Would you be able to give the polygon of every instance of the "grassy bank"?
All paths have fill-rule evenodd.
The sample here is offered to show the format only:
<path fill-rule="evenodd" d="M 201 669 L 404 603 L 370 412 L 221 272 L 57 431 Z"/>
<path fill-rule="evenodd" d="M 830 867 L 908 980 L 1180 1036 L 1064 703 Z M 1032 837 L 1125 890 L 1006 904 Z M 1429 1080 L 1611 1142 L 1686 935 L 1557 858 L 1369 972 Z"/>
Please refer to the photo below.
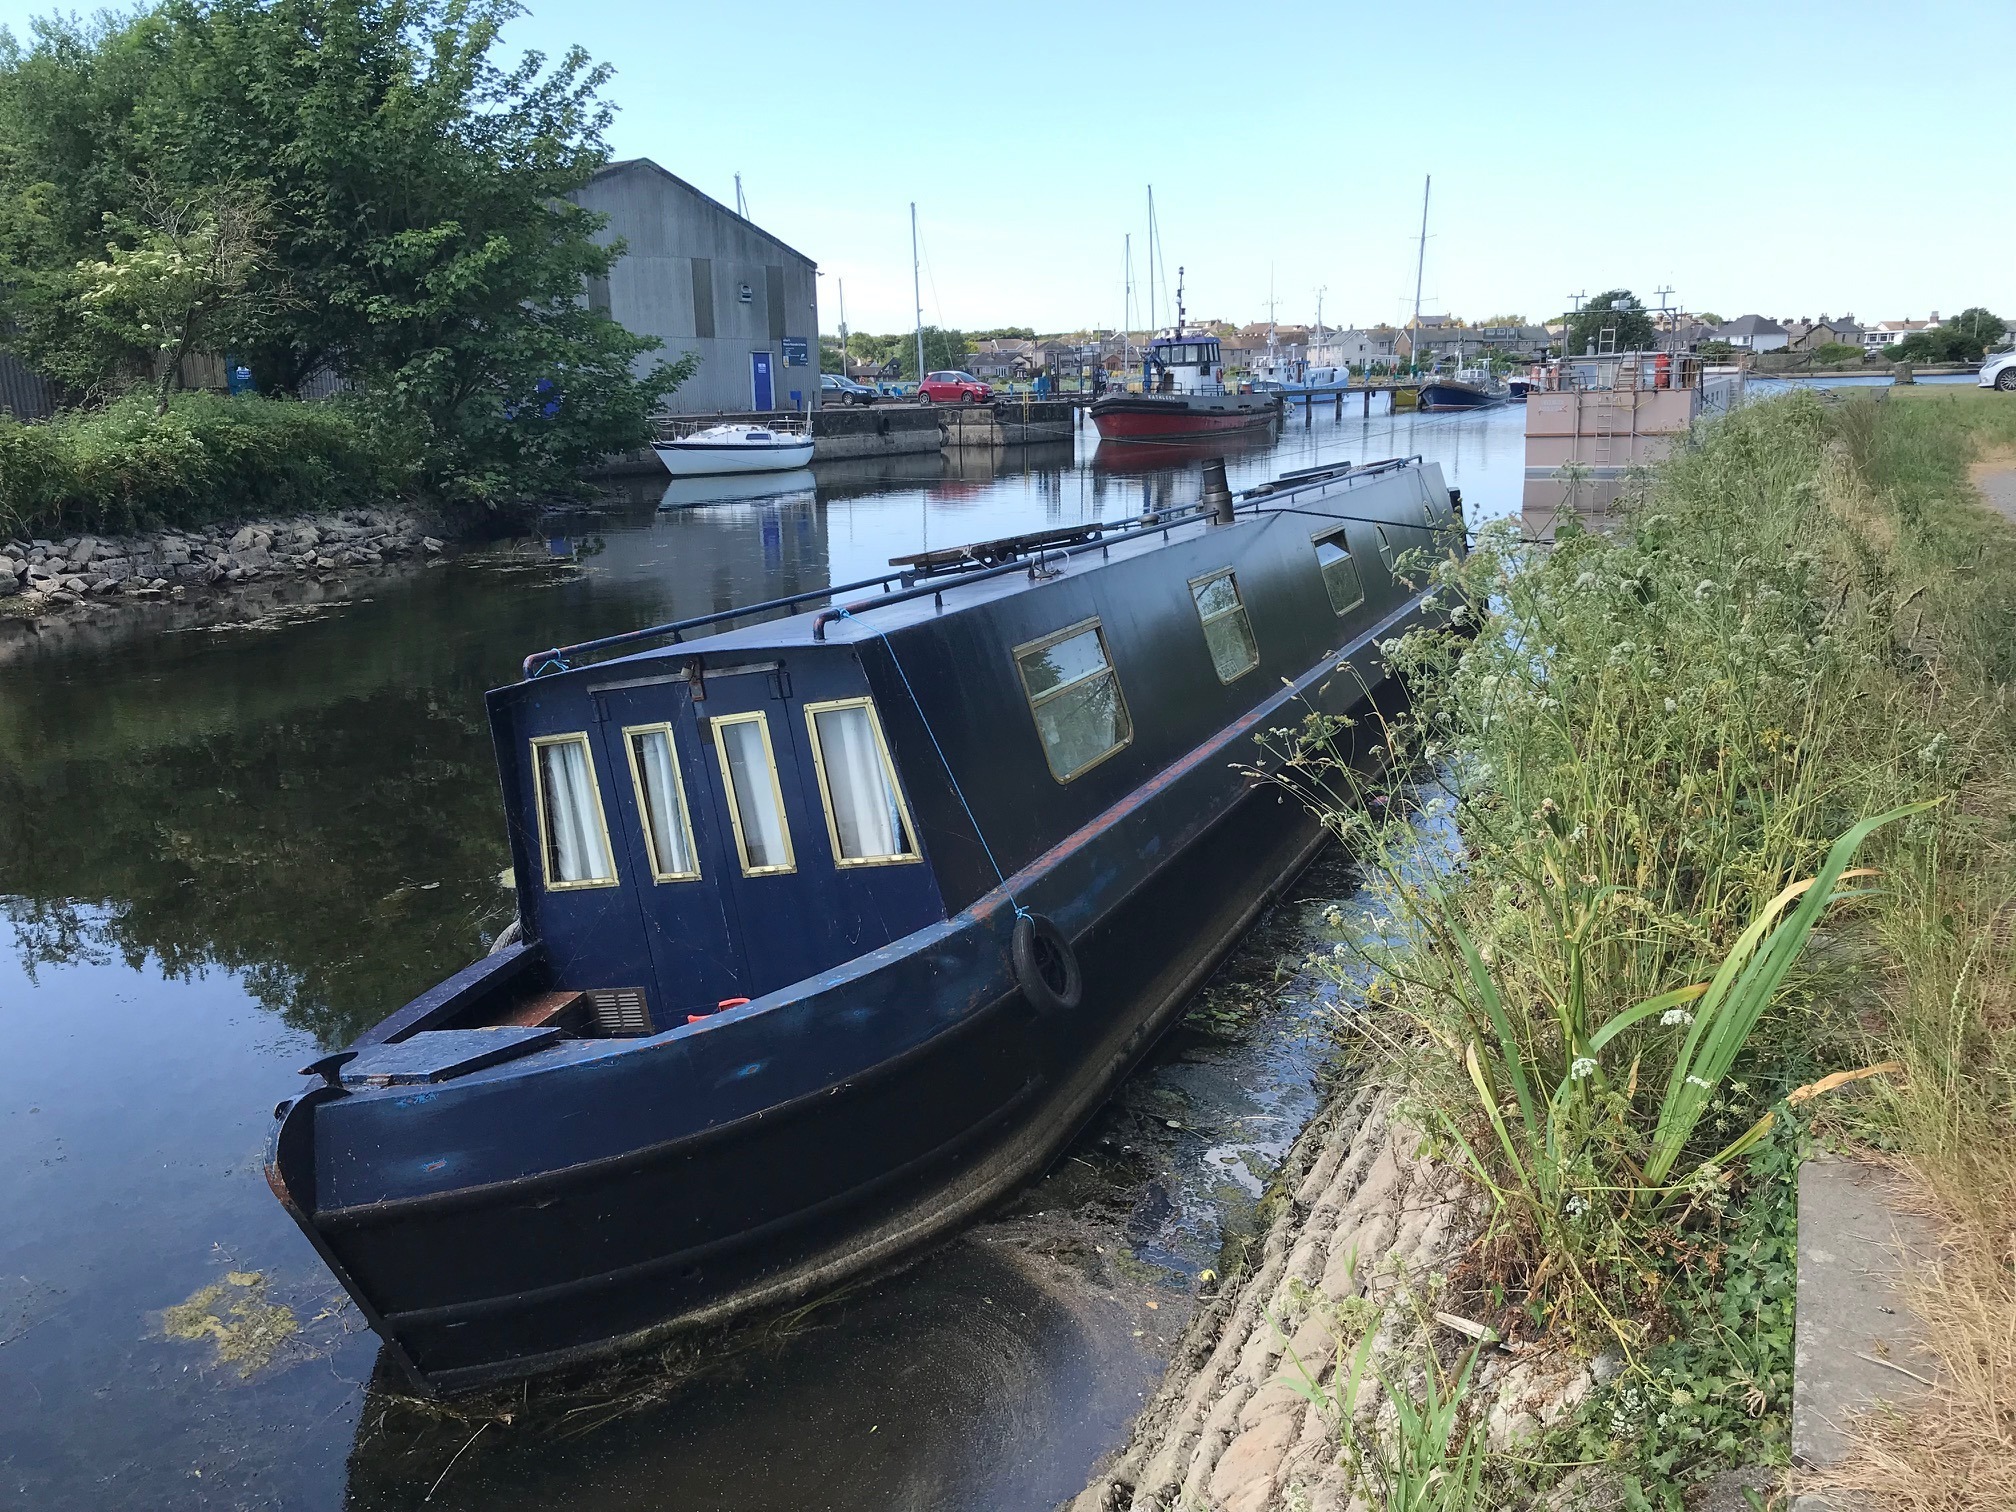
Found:
<path fill-rule="evenodd" d="M 188 527 L 251 517 L 334 510 L 396 499 L 410 494 L 416 458 L 397 436 L 366 427 L 349 407 L 339 403 L 309 403 L 193 392 L 177 395 L 167 415 L 156 417 L 151 397 L 131 397 L 99 410 L 65 412 L 46 422 L 25 424 L 0 416 L 0 540 L 81 533 L 126 534 L 157 527 Z"/>
<path fill-rule="evenodd" d="M 2009 1235 L 2016 1224 L 2016 932 L 2006 919 L 2016 890 L 2015 530 L 1978 506 L 1966 470 L 1978 451 L 2016 442 L 2016 408 L 1994 394 L 1904 393 L 1834 402 L 1800 393 L 1738 413 L 1656 474 L 1617 538 L 1571 537 L 1547 551 L 1491 534 L 1467 562 L 1435 565 L 1438 587 L 1484 626 L 1467 649 L 1423 638 L 1390 649 L 1423 691 L 1411 728 L 1391 733 L 1450 772 L 1465 853 L 1454 865 L 1409 851 L 1402 827 L 1371 825 L 1351 795 L 1327 794 L 1336 729 L 1305 727 L 1292 775 L 1388 876 L 1394 918 L 1356 946 L 1384 975 L 1374 1030 L 1396 1044 L 1420 1124 L 1492 1195 L 1496 1219 L 1465 1280 L 1503 1335 L 1613 1352 L 1625 1368 L 1569 1429 L 1492 1473 L 1509 1494 L 1591 1461 L 1621 1473 L 1640 1502 L 1678 1507 L 1683 1485 L 1728 1464 L 1784 1462 L 1790 1375 L 1792 1176 L 1804 1140 L 1826 1138 L 1887 1151 L 1914 1171 L 1959 1238 L 1928 1304 L 1952 1380 L 1927 1419 L 1871 1440 L 1896 1506 L 1986 1505 L 2016 1474 Z"/>

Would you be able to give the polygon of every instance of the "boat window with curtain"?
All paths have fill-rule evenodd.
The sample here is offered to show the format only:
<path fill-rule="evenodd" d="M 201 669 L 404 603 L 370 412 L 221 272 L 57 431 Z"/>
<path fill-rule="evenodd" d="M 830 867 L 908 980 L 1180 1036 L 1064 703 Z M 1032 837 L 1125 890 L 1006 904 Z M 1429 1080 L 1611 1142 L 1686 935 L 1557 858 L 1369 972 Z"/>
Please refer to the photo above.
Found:
<path fill-rule="evenodd" d="M 1050 768 L 1057 781 L 1069 781 L 1131 742 L 1132 722 L 1096 618 L 1070 627 L 1040 641 L 1016 648 L 1014 652 Z"/>
<path fill-rule="evenodd" d="M 655 882 L 697 880 L 701 874 L 691 832 L 690 816 L 677 764 L 670 725 L 628 728 L 625 734 L 644 836 Z"/>
<path fill-rule="evenodd" d="M 1365 595 L 1360 575 L 1349 550 L 1347 531 L 1341 527 L 1314 537 L 1313 543 L 1326 588 L 1335 611 L 1343 614 L 1363 603 Z"/>
<path fill-rule="evenodd" d="M 1257 644 L 1238 590 L 1234 572 L 1229 569 L 1191 581 L 1193 597 L 1218 677 L 1222 683 L 1231 683 L 1258 665 Z"/>
<path fill-rule="evenodd" d="M 886 864 L 920 859 L 913 833 L 872 702 L 863 698 L 807 706 L 806 714 L 836 865 Z"/>
<path fill-rule="evenodd" d="M 796 870 L 765 714 L 759 712 L 721 717 L 712 722 L 724 776 L 731 820 L 744 875 L 762 875 Z"/>
<path fill-rule="evenodd" d="M 579 733 L 532 740 L 538 815 L 546 883 L 549 890 L 614 886 L 617 880 L 587 737 Z"/>

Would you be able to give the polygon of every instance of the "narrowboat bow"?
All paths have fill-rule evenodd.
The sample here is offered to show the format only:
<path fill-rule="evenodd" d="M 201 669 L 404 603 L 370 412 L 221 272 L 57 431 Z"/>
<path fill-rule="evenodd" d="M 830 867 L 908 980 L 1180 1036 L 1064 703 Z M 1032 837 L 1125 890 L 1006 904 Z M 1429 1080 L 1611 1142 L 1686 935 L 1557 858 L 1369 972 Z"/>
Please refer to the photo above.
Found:
<path fill-rule="evenodd" d="M 1437 468 L 1414 459 L 1293 474 L 1235 500 L 1211 466 L 1204 503 L 1136 521 L 1061 530 L 910 560 L 898 574 L 528 658 L 527 679 L 487 696 L 518 886 L 519 935 L 306 1069 L 314 1084 L 279 1105 L 267 1171 L 273 1189 L 419 1390 L 452 1392 L 589 1359 L 694 1325 L 807 1296 L 950 1231 L 1044 1168 L 1154 1043 L 1225 949 L 1321 844 L 1311 816 L 1244 774 L 1263 729 L 1399 699 L 1377 645 L 1434 615 L 1393 566 L 1402 550 L 1461 551 L 1462 523 Z M 803 611 L 741 628 L 712 628 L 760 609 Z M 672 643 L 596 662 L 583 658 L 654 640 Z"/>

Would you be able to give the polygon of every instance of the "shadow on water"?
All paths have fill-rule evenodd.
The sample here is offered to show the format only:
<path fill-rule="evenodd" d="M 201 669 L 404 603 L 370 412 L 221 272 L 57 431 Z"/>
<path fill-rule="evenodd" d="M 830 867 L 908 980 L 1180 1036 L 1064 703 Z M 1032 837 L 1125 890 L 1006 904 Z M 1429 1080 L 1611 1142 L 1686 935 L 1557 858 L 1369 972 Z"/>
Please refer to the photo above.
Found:
<path fill-rule="evenodd" d="M 440 1505 L 629 1507 L 1033 1507 L 1072 1492 L 1151 1386 L 1202 1271 L 1250 1224 L 1267 1174 L 1315 1103 L 1326 1004 L 1289 970 L 1315 906 L 1283 906 L 1206 989 L 1197 1008 L 1043 1180 L 951 1244 L 782 1328 L 750 1329 L 666 1362 L 523 1391 L 512 1420 L 442 1415 L 369 1391 L 377 1348 L 260 1180 L 270 1110 L 318 1047 L 339 1043 L 479 953 L 512 911 L 482 693 L 513 679 L 528 651 L 871 574 L 896 553 L 1076 520 L 1131 517 L 1152 497 L 1195 496 L 1198 462 L 1173 460 L 1138 477 L 1102 474 L 1084 437 L 1074 448 L 817 468 L 815 496 L 659 511 L 664 481 L 435 568 L 32 633 L 0 626 L 0 1213 L 0 1504 L 48 1508 L 395 1508 Z M 1445 448 L 1451 483 L 1517 507 L 1521 438 L 1506 420 L 1437 425 L 1378 417 L 1284 434 L 1272 450 L 1231 458 L 1234 486 L 1319 461 Z M 1349 877 L 1324 871 L 1305 882 L 1306 896 L 1337 896 Z"/>

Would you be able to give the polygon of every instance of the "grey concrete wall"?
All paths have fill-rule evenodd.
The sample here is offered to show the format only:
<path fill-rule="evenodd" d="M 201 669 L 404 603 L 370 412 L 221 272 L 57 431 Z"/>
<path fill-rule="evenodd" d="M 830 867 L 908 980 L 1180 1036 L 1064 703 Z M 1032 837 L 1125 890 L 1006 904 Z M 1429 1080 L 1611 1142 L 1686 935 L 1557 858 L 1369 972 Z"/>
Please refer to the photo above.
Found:
<path fill-rule="evenodd" d="M 661 350 L 639 361 L 640 372 L 657 359 L 697 352 L 700 368 L 667 402 L 674 413 L 737 411 L 752 408 L 751 353 L 770 352 L 777 408 L 818 405 L 818 330 L 815 263 L 647 159 L 610 165 L 574 196 L 578 203 L 609 218 L 600 241 L 622 240 L 627 248 L 605 282 L 593 281 L 585 296 L 628 329 L 661 340 Z M 696 306 L 695 259 L 706 262 L 711 310 Z M 785 366 L 783 337 L 803 339 L 808 351 L 804 366 Z"/>

